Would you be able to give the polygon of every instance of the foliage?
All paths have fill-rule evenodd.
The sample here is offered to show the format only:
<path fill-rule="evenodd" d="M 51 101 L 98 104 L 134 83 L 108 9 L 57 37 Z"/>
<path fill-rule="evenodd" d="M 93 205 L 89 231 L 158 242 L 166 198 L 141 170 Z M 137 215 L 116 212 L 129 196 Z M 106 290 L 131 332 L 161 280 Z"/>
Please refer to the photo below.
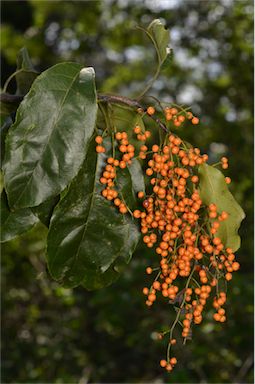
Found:
<path fill-rule="evenodd" d="M 209 60 L 223 63 L 225 71 L 221 71 L 221 77 L 211 77 L 210 73 L 207 69 L 206 59 L 202 62 L 201 77 L 190 77 L 191 69 L 184 66 L 178 60 L 170 67 L 166 69 L 167 73 L 165 74 L 163 88 L 159 89 L 161 94 L 167 93 L 166 89 L 171 89 L 175 86 L 177 98 L 183 93 L 184 85 L 192 80 L 194 84 L 198 84 L 201 91 L 200 100 L 195 98 L 193 102 L 196 102 L 195 108 L 199 105 L 204 114 L 208 117 L 205 126 L 199 135 L 194 135 L 194 130 L 187 131 L 183 131 L 183 135 L 190 141 L 195 140 L 197 144 L 205 146 L 212 141 L 219 143 L 223 142 L 228 144 L 228 151 L 232 154 L 231 175 L 234 180 L 232 188 L 248 215 L 244 226 L 248 232 L 240 254 L 241 263 L 243 267 L 241 272 L 243 281 L 247 281 L 250 261 L 248 255 L 251 248 L 251 232 L 249 224 L 250 220 L 249 212 L 251 212 L 252 207 L 250 198 L 251 194 L 251 183 L 250 179 L 251 169 L 251 162 L 248 161 L 251 144 L 251 135 L 249 129 L 251 118 L 249 106 L 251 99 L 249 96 L 250 78 L 250 71 L 245 70 L 249 64 L 250 51 L 248 35 L 250 19 L 248 16 L 250 12 L 245 9 L 251 5 L 247 2 L 244 6 L 237 3 L 235 5 L 227 6 L 223 9 L 223 22 L 230 27 L 231 34 L 225 33 L 226 27 L 220 26 L 219 18 L 217 19 L 217 14 L 220 10 L 212 5 L 208 4 L 200 4 L 201 8 L 199 11 L 195 3 L 191 5 L 191 9 L 199 18 L 198 27 L 192 28 L 185 22 L 191 19 L 190 13 L 185 4 L 183 4 L 174 9 L 171 16 L 164 11 L 155 11 L 153 16 L 162 17 L 168 20 L 168 22 L 171 26 L 173 19 L 175 24 L 179 25 L 181 29 L 181 40 L 177 41 L 177 45 L 181 42 L 182 46 L 190 47 L 190 51 L 193 57 L 195 52 L 203 49 L 203 36 L 214 36 L 220 45 L 229 44 L 234 48 L 227 51 L 227 53 L 222 49 L 218 49 L 215 56 L 207 59 Z M 101 47 L 103 46 L 105 51 L 111 47 L 120 52 L 124 46 L 140 44 L 142 37 L 137 37 L 137 34 L 130 34 L 130 30 L 127 22 L 124 29 L 122 23 L 117 22 L 100 38 L 101 31 L 105 29 L 100 25 L 101 21 L 97 16 L 100 12 L 103 13 L 103 8 L 94 7 L 94 4 L 90 3 L 85 13 L 80 12 L 81 8 L 78 3 L 74 7 L 71 3 L 66 2 L 63 8 L 54 3 L 50 4 L 43 2 L 33 2 L 35 21 L 40 27 L 48 24 L 44 22 L 54 10 L 55 6 L 55 14 L 59 14 L 59 20 L 65 20 L 65 14 L 71 14 L 77 21 L 74 25 L 74 32 L 79 38 L 84 32 L 83 28 L 87 28 L 86 34 L 90 30 L 91 38 L 90 42 L 81 39 L 81 44 L 79 49 L 75 50 L 71 48 L 64 51 L 55 51 L 58 56 L 58 60 L 66 60 L 66 55 L 82 62 L 83 52 L 87 52 L 90 61 L 87 65 L 91 65 L 93 61 L 96 63 L 96 72 L 102 73 L 98 78 L 98 87 L 112 91 L 113 87 L 125 89 L 125 84 L 129 84 L 131 92 L 135 93 L 138 84 L 141 80 L 146 70 L 148 61 L 150 58 L 151 52 L 148 46 L 143 53 L 143 59 L 139 61 L 129 62 L 130 69 L 125 71 L 117 68 L 116 62 L 107 56 L 99 61 L 95 60 L 90 52 L 98 50 L 93 47 L 94 43 Z M 204 373 L 203 366 L 206 365 L 206 373 L 211 381 L 215 376 L 216 380 L 231 382 L 233 376 L 230 369 L 224 363 L 224 359 L 232 368 L 233 372 L 238 372 L 238 356 L 240 356 L 240 345 L 246 345 L 248 354 L 248 340 L 244 333 L 244 329 L 248 331 L 247 320 L 249 323 L 249 302 L 246 301 L 250 294 L 249 285 L 240 283 L 235 279 L 242 292 L 240 295 L 234 294 L 233 309 L 236 326 L 233 324 L 233 330 L 240 335 L 240 329 L 242 329 L 240 338 L 235 340 L 234 333 L 230 334 L 229 327 L 226 336 L 229 340 L 234 355 L 231 355 L 230 350 L 227 351 L 227 359 L 218 358 L 216 352 L 220 348 L 217 340 L 211 340 L 210 345 L 215 345 L 215 354 L 212 350 L 212 362 L 216 359 L 219 369 L 215 372 L 208 361 L 204 360 L 204 351 L 196 352 L 194 343 L 194 352 L 199 357 L 195 362 L 201 361 L 197 365 L 202 369 L 197 373 L 189 364 L 190 371 L 186 371 L 178 370 L 175 377 L 177 381 L 193 381 L 197 379 L 197 375 L 201 377 Z M 30 52 L 34 61 L 39 63 L 38 68 L 43 69 L 54 63 L 56 59 L 52 53 L 57 46 L 64 40 L 65 28 L 70 27 L 70 21 L 60 22 L 60 27 L 53 45 L 46 45 L 38 43 L 43 40 L 43 29 L 38 29 L 35 35 L 25 37 Z M 12 64 L 15 59 L 14 55 L 21 46 L 24 45 L 24 38 L 18 32 L 13 30 L 11 37 L 13 44 L 5 44 L 3 52 L 7 53 L 5 57 L 13 58 Z M 141 15 L 147 12 L 148 17 L 151 19 L 152 9 L 145 9 L 141 5 L 132 6 L 129 4 L 121 11 L 123 17 L 123 12 L 134 14 L 134 18 L 139 19 Z M 131 380 L 137 377 L 141 377 L 140 369 L 133 372 L 118 371 L 117 367 L 119 360 L 116 353 L 112 352 L 114 354 L 116 362 L 114 364 L 116 375 L 113 379 L 118 381 L 121 377 L 131 377 Z M 138 286 L 140 281 L 135 277 L 142 274 L 134 263 L 131 267 L 133 277 L 128 281 L 127 286 L 134 284 Z M 75 371 L 67 370 L 65 372 L 58 370 L 57 377 L 63 377 L 67 374 L 66 382 L 73 380 L 75 381 L 77 377 Z M 96 376 L 96 369 L 98 372 L 98 380 L 103 378 L 107 380 L 107 373 L 97 367 L 97 369 L 92 368 L 92 376 Z M 114 4 L 110 11 L 112 19 L 121 14 L 117 4 Z M 204 31 L 200 26 L 201 22 L 209 18 L 209 15 L 215 15 L 216 18 L 204 27 Z M 240 316 L 239 308 L 242 308 L 247 313 L 246 320 L 246 326 L 242 326 L 243 316 Z M 104 303 L 105 295 L 98 292 L 93 297 Z M 114 323 L 111 319 L 110 313 L 104 313 L 101 317 L 110 319 L 107 327 Z M 151 369 L 149 376 L 144 378 L 150 380 L 158 374 Z M 103 357 L 101 358 L 94 355 L 94 359 L 103 364 L 107 364 Z M 44 374 L 32 370 L 30 374 L 42 378 Z M 91 15 L 96 15 L 96 24 L 90 25 Z M 233 115 L 233 107 L 236 114 L 235 121 L 230 121 L 226 120 Z M 139 357 L 139 361 L 143 363 L 148 362 L 148 354 L 143 358 Z M 107 73 L 111 72 L 110 78 L 102 86 L 102 82 L 106 77 Z M 71 293 L 73 297 L 81 297 L 85 294 L 84 293 Z M 119 343 L 123 344 L 124 340 L 120 337 L 116 337 L 117 342 L 115 348 Z M 127 313 L 124 311 L 123 322 L 119 329 L 124 329 L 125 322 L 124 319 Z M 31 360 L 31 364 L 35 366 L 39 366 L 41 358 L 36 362 Z M 23 369 L 23 381 L 27 381 L 27 374 L 29 367 L 25 373 Z M 215 156 L 215 147 L 211 146 L 211 158 Z M 204 336 L 207 344 L 211 337 L 206 332 Z M 190 33 L 191 28 L 196 35 L 197 39 L 195 41 Z M 52 372 L 52 376 L 47 379 L 52 381 L 57 376 Z M 243 40 L 243 34 L 246 34 L 247 40 L 246 46 Z M 93 352 L 92 343 L 93 337 L 91 334 L 91 357 Z M 24 259 L 24 264 L 32 274 L 32 271 L 28 266 Z M 31 283 L 31 278 L 27 278 L 26 285 Z M 109 299 L 114 306 L 115 297 Z M 142 344 L 137 333 L 136 346 L 138 341 Z M 133 335 L 135 335 L 135 324 L 132 329 Z M 87 21 L 78 23 L 83 17 Z M 14 280 L 11 285 L 12 278 L 9 286 L 16 285 Z M 121 288 L 120 281 L 117 286 L 121 292 Z M 242 361 L 246 360 L 247 353 L 241 360 Z M 144 364 L 143 372 L 146 372 L 146 364 Z M 10 252 L 11 246 L 7 247 L 7 252 Z M 221 95 L 225 95 L 225 99 L 221 100 Z M 11 303 L 13 299 L 11 297 L 7 299 Z M 130 313 L 129 318 L 132 318 L 132 308 Z M 120 366 L 124 368 L 124 360 Z M 15 375 L 19 375 L 22 381 L 22 373 Z M 156 88 L 161 85 L 159 80 Z M 147 337 L 145 331 L 143 339 Z M 224 124 L 224 133 L 221 128 Z M 137 295 L 136 290 L 132 296 Z M 124 280 L 129 278 L 124 275 Z M 17 317 L 16 324 L 20 321 Z M 77 340 L 72 342 L 77 345 Z M 146 350 L 141 348 L 141 353 Z M 124 57 L 125 53 L 121 53 L 122 57 Z M 215 105 L 212 111 L 211 105 Z M 11 254 L 14 260 L 15 254 Z M 242 297 L 242 301 L 240 305 L 240 297 Z M 156 329 L 155 325 L 150 329 Z M 87 351 L 87 345 L 83 347 Z M 104 345 L 101 348 L 103 354 Z M 73 350 L 69 352 L 73 356 Z M 133 355 L 129 351 L 128 356 Z M 147 349 L 151 348 L 148 343 Z M 21 45 L 15 47 L 17 43 Z M 101 67 L 101 72 L 97 70 Z M 241 152 L 239 146 L 243 148 Z M 120 299 L 117 295 L 116 300 Z M 89 365 L 93 366 L 92 361 Z M 12 375 L 11 370 L 8 374 Z M 11 51 L 14 52 L 11 57 Z M 171 78 L 176 80 L 167 80 Z M 10 268 L 9 271 L 15 271 Z M 73 360 L 77 361 L 75 356 Z M 101 337 L 105 334 L 102 332 Z M 17 41 L 14 37 L 18 37 Z M 188 377 L 184 375 L 192 375 Z M 209 48 L 207 51 L 211 52 Z M 23 342 L 19 344 L 22 346 Z"/>

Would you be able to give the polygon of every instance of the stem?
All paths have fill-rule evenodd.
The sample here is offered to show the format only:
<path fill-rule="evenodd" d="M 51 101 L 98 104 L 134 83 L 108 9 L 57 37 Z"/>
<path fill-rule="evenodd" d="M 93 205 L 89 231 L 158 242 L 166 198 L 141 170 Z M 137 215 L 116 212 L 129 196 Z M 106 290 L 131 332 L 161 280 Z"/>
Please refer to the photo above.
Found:
<path fill-rule="evenodd" d="M 3 88 L 3 89 L 4 94 L 7 90 L 9 84 L 12 79 L 19 73 L 25 70 L 21 69 L 20 69 L 11 74 L 7 80 L 6 81 Z"/>
<path fill-rule="evenodd" d="M 119 103 L 127 105 L 131 107 L 141 108 L 143 111 L 143 108 L 141 104 L 137 101 L 123 96 L 111 95 L 103 94 L 99 94 L 97 95 L 99 103 L 100 102 L 108 102 L 117 104 Z"/>
<path fill-rule="evenodd" d="M 186 295 L 184 291 L 184 296 L 183 300 L 181 304 L 175 320 L 170 330 L 170 341 L 172 338 L 173 332 L 175 327 L 179 320 L 180 314 L 181 316 L 181 311 L 185 303 Z M 185 286 L 185 290 L 188 288 L 190 281 L 191 280 L 196 267 L 196 264 L 194 264 L 193 268 L 190 274 Z M 170 352 L 171 346 L 170 342 L 169 342 L 167 350 L 167 361 L 169 361 L 170 357 Z"/>
<path fill-rule="evenodd" d="M 14 95 L 6 93 L 2 93 L 0 96 L 0 100 L 1 102 L 10 103 L 10 104 L 15 103 L 13 104 L 19 103 L 23 100 L 24 96 Z"/>
<path fill-rule="evenodd" d="M 155 81 L 158 77 L 160 73 L 162 63 L 161 61 L 160 52 L 159 52 L 157 44 L 152 35 L 145 29 L 141 27 L 136 27 L 139 29 L 140 29 L 146 33 L 146 34 L 151 40 L 154 46 L 157 53 L 158 62 L 157 69 L 153 77 L 144 90 L 137 98 L 139 100 L 143 97 L 152 86 Z"/>
<path fill-rule="evenodd" d="M 145 110 L 141 104 L 136 100 L 121 96 L 110 95 L 98 94 L 98 100 L 99 102 L 103 102 L 117 104 L 124 104 L 129 106 L 135 108 L 139 109 L 143 114 Z M 161 122 L 159 118 L 157 118 L 152 115 L 146 115 L 150 118 L 163 130 L 166 132 L 170 132 L 169 131 L 165 125 Z"/>
<path fill-rule="evenodd" d="M 159 76 L 161 67 L 159 63 L 156 71 L 153 77 L 144 90 L 137 98 L 139 100 L 146 94 L 158 77 Z"/>

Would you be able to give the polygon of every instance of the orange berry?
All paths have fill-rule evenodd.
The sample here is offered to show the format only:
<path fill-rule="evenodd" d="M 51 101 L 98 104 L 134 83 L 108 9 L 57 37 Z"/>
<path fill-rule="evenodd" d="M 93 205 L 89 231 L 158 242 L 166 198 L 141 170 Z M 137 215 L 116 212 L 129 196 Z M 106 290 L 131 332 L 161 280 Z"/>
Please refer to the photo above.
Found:
<path fill-rule="evenodd" d="M 218 310 L 218 314 L 222 316 L 223 315 L 225 314 L 225 310 L 222 308 L 221 308 Z"/>
<path fill-rule="evenodd" d="M 155 113 L 155 108 L 151 106 L 147 108 L 147 114 L 152 115 Z"/>
<path fill-rule="evenodd" d="M 141 216 L 141 212 L 139 210 L 135 210 L 133 213 L 133 216 L 136 218 L 140 218 Z"/>
<path fill-rule="evenodd" d="M 144 295 L 148 295 L 149 291 L 150 290 L 146 287 L 143 288 L 143 293 Z"/>
<path fill-rule="evenodd" d="M 241 265 L 237 262 L 234 262 L 232 265 L 233 271 L 235 271 L 239 270 L 240 266 Z"/>
<path fill-rule="evenodd" d="M 177 359 L 174 357 L 170 359 L 170 363 L 173 365 L 175 365 L 177 363 Z"/>
<path fill-rule="evenodd" d="M 119 163 L 119 167 L 122 169 L 126 168 L 126 162 L 124 161 L 120 161 Z"/>
<path fill-rule="evenodd" d="M 119 211 L 121 211 L 119 212 L 123 214 L 127 213 L 127 208 L 124 206 L 120 206 Z"/>
<path fill-rule="evenodd" d="M 122 144 L 122 145 L 119 146 L 120 153 L 121 152 L 123 153 L 127 151 L 127 146 Z"/>
<path fill-rule="evenodd" d="M 152 293 L 148 295 L 148 300 L 152 302 L 154 302 L 156 299 L 156 295 L 153 293 Z"/>
<path fill-rule="evenodd" d="M 153 174 L 153 170 L 150 168 L 149 168 L 146 170 L 146 174 L 149 176 L 151 176 Z"/>
<path fill-rule="evenodd" d="M 144 193 L 145 192 L 141 191 L 139 192 L 138 193 L 138 198 L 142 199 L 144 197 Z"/>
<path fill-rule="evenodd" d="M 227 184 L 230 184 L 231 182 L 231 178 L 229 177 L 225 177 L 225 180 Z"/>
<path fill-rule="evenodd" d="M 153 271 L 151 267 L 147 267 L 146 269 L 146 273 L 149 274 L 151 274 Z"/>
<path fill-rule="evenodd" d="M 181 123 L 185 121 L 185 116 L 181 115 L 179 116 L 178 117 L 178 121 L 181 122 Z"/>
<path fill-rule="evenodd" d="M 228 213 L 224 211 L 222 211 L 221 216 L 223 220 L 226 220 L 228 217 Z"/>
<path fill-rule="evenodd" d="M 116 198 L 114 199 L 114 203 L 116 206 L 120 206 L 121 202 L 122 201 L 118 198 Z"/>
<path fill-rule="evenodd" d="M 220 315 L 219 313 L 215 313 L 213 316 L 214 320 L 216 321 L 220 321 L 221 316 Z"/>
<path fill-rule="evenodd" d="M 99 145 L 97 145 L 96 148 L 96 152 L 99 153 L 104 153 L 105 152 L 105 148 L 103 146 Z"/>
<path fill-rule="evenodd" d="M 122 138 L 122 133 L 121 132 L 117 132 L 115 135 L 115 137 L 117 140 L 121 140 Z"/>
<path fill-rule="evenodd" d="M 172 118 L 172 114 L 170 113 L 166 113 L 165 117 L 167 121 L 170 121 Z"/>
<path fill-rule="evenodd" d="M 160 366 L 163 368 L 167 366 L 167 361 L 162 359 L 160 362 Z"/>
<path fill-rule="evenodd" d="M 101 144 L 103 142 L 103 138 L 100 136 L 96 136 L 95 141 L 97 144 Z"/>
<path fill-rule="evenodd" d="M 154 281 L 153 284 L 153 288 L 156 288 L 154 289 L 159 290 L 161 286 L 160 282 L 158 281 Z"/>
<path fill-rule="evenodd" d="M 152 147 L 152 151 L 155 153 L 159 151 L 159 146 L 157 145 L 153 145 Z"/>
<path fill-rule="evenodd" d="M 191 121 L 193 125 L 197 125 L 199 123 L 199 119 L 197 117 L 193 117 Z"/>
<path fill-rule="evenodd" d="M 198 176 L 194 175 L 194 177 L 193 175 L 191 179 L 192 183 L 197 183 L 199 180 Z"/>
<path fill-rule="evenodd" d="M 179 111 L 175 108 L 171 108 L 170 111 L 170 112 L 172 115 L 176 115 L 178 112 Z"/>
<path fill-rule="evenodd" d="M 170 372 L 171 370 L 172 372 L 172 368 L 173 369 L 171 364 L 167 364 L 166 369 L 166 370 Z"/>
<path fill-rule="evenodd" d="M 137 125 L 138 126 L 135 126 L 133 130 L 135 134 L 139 134 L 141 131 L 141 127 Z"/>

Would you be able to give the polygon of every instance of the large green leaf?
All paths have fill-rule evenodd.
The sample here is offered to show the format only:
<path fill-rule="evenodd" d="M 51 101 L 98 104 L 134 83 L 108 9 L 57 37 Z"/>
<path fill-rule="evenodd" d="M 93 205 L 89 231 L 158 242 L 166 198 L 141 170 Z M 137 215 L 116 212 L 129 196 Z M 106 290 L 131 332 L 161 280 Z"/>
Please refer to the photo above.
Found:
<path fill-rule="evenodd" d="M 3 124 L 1 124 L 0 132 L 1 146 L 1 167 L 2 169 L 2 164 L 4 159 L 5 151 L 5 142 L 7 133 L 13 122 L 11 116 L 6 116 L 8 117 L 3 118 Z"/>
<path fill-rule="evenodd" d="M 94 70 L 90 68 L 82 68 L 78 63 L 62 63 L 54 66 L 42 73 L 34 82 L 30 91 L 24 99 L 17 111 L 16 121 L 10 129 L 6 141 L 6 154 L 4 166 L 5 182 L 10 207 L 23 207 L 36 206 L 53 196 L 55 196 L 63 190 L 76 175 L 85 157 L 88 143 L 93 133 L 96 117 L 97 108 Z"/>
<path fill-rule="evenodd" d="M 37 217 L 33 215 L 30 209 L 26 208 L 24 209 L 20 209 L 16 211 L 10 211 L 8 204 L 7 197 L 4 189 L 1 194 L 1 229 L 0 234 L 1 242 L 6 242 L 28 230 L 36 223 L 39 221 Z"/>
<path fill-rule="evenodd" d="M 244 212 L 233 196 L 230 192 L 227 186 L 224 175 L 217 169 L 206 164 L 204 164 L 199 167 L 199 175 L 200 179 L 199 186 L 199 192 L 202 200 L 205 205 L 208 205 L 212 203 L 216 204 L 218 213 L 225 211 L 229 214 L 228 219 L 222 222 L 218 231 L 217 234 L 221 239 L 224 245 L 231 248 L 235 251 L 240 247 L 240 239 L 238 232 L 241 222 L 245 216 Z"/>
<path fill-rule="evenodd" d="M 136 247 L 138 238 L 137 229 L 132 226 L 130 228 L 129 236 L 126 238 L 123 249 L 121 251 L 118 257 L 105 272 L 97 271 L 92 269 L 91 271 L 87 270 L 86 277 L 81 283 L 86 289 L 91 290 L 98 289 L 109 286 L 119 278 L 129 262 Z"/>
<path fill-rule="evenodd" d="M 145 192 L 145 188 L 144 175 L 140 162 L 138 159 L 133 159 L 131 165 L 128 166 L 128 169 L 130 173 L 132 182 L 133 189 L 135 193 L 138 193 L 140 191 Z"/>
<path fill-rule="evenodd" d="M 132 254 L 140 237 L 140 233 L 131 216 L 127 215 L 121 215 L 115 207 L 101 195 L 102 187 L 99 180 L 105 165 L 106 154 L 96 155 L 94 139 L 91 144 L 85 161 L 79 173 L 70 186 L 68 191 L 55 208 L 51 221 L 48 236 L 48 266 L 52 277 L 70 288 L 81 283 L 89 288 L 100 285 L 106 285 L 108 280 L 112 281 L 112 273 L 102 276 L 118 260 L 123 258 L 128 261 Z M 110 144 L 104 141 L 105 147 Z M 131 183 L 128 177 L 126 182 Z M 130 192 L 133 185 L 130 185 Z"/>
<path fill-rule="evenodd" d="M 166 29 L 159 19 L 156 19 L 151 22 L 147 29 L 147 32 L 154 44 L 158 57 L 159 64 L 161 67 L 164 63 L 169 61 L 172 55 L 172 51 L 169 46 L 169 40 L 170 38 L 168 29 Z"/>
<path fill-rule="evenodd" d="M 32 212 L 36 215 L 45 226 L 49 227 L 50 222 L 53 211 L 60 199 L 60 195 L 55 196 L 57 197 L 53 197 L 40 204 L 39 206 L 31 208 Z"/>

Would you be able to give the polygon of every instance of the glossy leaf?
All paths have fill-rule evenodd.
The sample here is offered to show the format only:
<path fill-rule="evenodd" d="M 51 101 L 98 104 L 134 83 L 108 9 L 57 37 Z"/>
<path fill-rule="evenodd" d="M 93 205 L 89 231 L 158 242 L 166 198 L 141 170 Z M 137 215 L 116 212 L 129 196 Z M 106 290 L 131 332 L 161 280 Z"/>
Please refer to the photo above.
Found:
<path fill-rule="evenodd" d="M 1 146 L 1 167 L 2 169 L 2 164 L 4 159 L 5 151 L 5 142 L 7 133 L 13 122 L 13 121 L 11 117 L 12 116 L 8 116 L 3 119 L 3 124 L 1 124 L 0 132 Z"/>
<path fill-rule="evenodd" d="M 140 191 L 145 192 L 145 188 L 144 175 L 141 165 L 138 159 L 133 159 L 131 165 L 128 166 L 128 170 L 129 170 L 131 176 L 132 186 L 135 193 L 137 193 Z"/>
<path fill-rule="evenodd" d="M 155 48 L 157 52 L 159 64 L 161 66 L 166 62 L 164 61 L 169 61 L 171 56 L 172 56 L 172 51 L 169 46 L 169 40 L 170 38 L 168 29 L 166 29 L 159 19 L 154 19 L 151 23 L 147 29 L 147 31 L 150 37 L 154 44 Z"/>
<path fill-rule="evenodd" d="M 1 194 L 1 229 L 0 234 L 1 242 L 5 242 L 10 240 L 23 233 L 30 229 L 36 223 L 40 220 L 32 213 L 30 209 L 26 208 L 27 209 L 22 209 L 12 212 L 11 212 L 9 208 L 6 194 L 4 189 Z"/>
<path fill-rule="evenodd" d="M 140 233 L 131 216 L 127 215 L 121 215 L 113 204 L 101 196 L 102 186 L 99 181 L 105 164 L 106 154 L 96 155 L 94 139 L 91 144 L 85 161 L 78 175 L 70 186 L 66 194 L 55 208 L 51 221 L 48 237 L 48 266 L 52 277 L 67 286 L 72 287 L 81 284 L 88 287 L 107 284 L 108 279 L 112 281 L 112 273 L 102 276 L 118 260 L 123 258 L 128 261 L 132 254 L 139 239 Z M 104 146 L 111 145 L 107 143 L 104 141 Z"/>
<path fill-rule="evenodd" d="M 118 279 L 121 275 L 127 266 L 129 262 L 136 247 L 138 235 L 137 232 L 137 227 L 133 223 L 130 227 L 129 236 L 126 238 L 125 243 L 120 255 L 118 257 L 108 269 L 103 273 L 100 271 L 91 270 L 89 273 L 89 269 L 86 274 L 86 278 L 81 283 L 86 289 L 91 290 L 99 289 L 110 285 Z"/>
<path fill-rule="evenodd" d="M 88 143 L 93 133 L 96 117 L 97 105 L 94 79 L 95 77 L 93 68 L 83 68 L 77 63 L 62 63 L 54 66 L 44 72 L 35 80 L 30 91 L 24 99 L 17 111 L 16 121 L 10 129 L 6 141 L 6 155 L 4 167 L 5 183 L 9 202 L 11 207 L 23 207 L 36 206 L 48 199 L 60 193 L 76 175 L 85 157 Z"/>
<path fill-rule="evenodd" d="M 236 251 L 240 246 L 240 239 L 238 232 L 241 222 L 244 219 L 245 215 L 242 209 L 228 189 L 224 175 L 217 168 L 204 164 L 199 167 L 199 179 L 200 177 L 199 188 L 200 196 L 204 204 L 208 205 L 212 203 L 216 204 L 218 213 L 225 211 L 229 214 L 228 219 L 222 222 L 218 231 L 217 234 L 221 239 L 225 247 L 229 247 Z"/>
<path fill-rule="evenodd" d="M 32 207 L 31 209 L 32 211 L 46 227 L 49 227 L 50 221 L 53 211 L 55 207 L 59 201 L 60 200 L 60 196 L 58 194 L 57 196 L 49 199 L 44 202 L 38 206 L 36 207 Z"/>

